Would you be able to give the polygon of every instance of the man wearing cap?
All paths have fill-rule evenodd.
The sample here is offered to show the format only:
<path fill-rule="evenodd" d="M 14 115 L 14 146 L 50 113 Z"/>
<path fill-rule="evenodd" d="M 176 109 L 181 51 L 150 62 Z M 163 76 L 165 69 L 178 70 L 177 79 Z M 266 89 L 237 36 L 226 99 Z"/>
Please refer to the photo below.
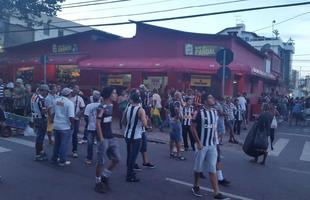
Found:
<path fill-rule="evenodd" d="M 57 164 L 62 167 L 70 164 L 70 162 L 66 158 L 67 151 L 72 133 L 72 125 L 74 122 L 74 116 L 75 118 L 74 110 L 74 106 L 73 102 L 69 99 L 71 95 L 72 91 L 70 88 L 63 88 L 61 92 L 61 96 L 55 99 L 53 110 L 54 112 L 53 122 L 54 124 L 54 133 L 55 141 L 52 159 L 52 164 Z"/>
<path fill-rule="evenodd" d="M 43 150 L 43 145 L 45 136 L 47 129 L 47 111 L 45 103 L 45 98 L 48 94 L 49 89 L 48 85 L 44 84 L 43 84 L 38 88 L 38 92 L 33 94 L 32 98 L 31 99 L 31 105 L 32 117 L 34 122 L 36 133 L 36 141 L 35 145 L 36 153 L 35 160 L 38 161 L 42 161 L 47 160 L 46 154 Z"/>
<path fill-rule="evenodd" d="M 85 109 L 84 116 L 84 118 L 88 120 L 88 123 L 86 128 L 87 130 L 87 145 L 87 157 L 85 161 L 85 164 L 90 165 L 92 164 L 93 156 L 93 147 L 95 138 L 97 135 L 96 126 L 97 114 L 97 110 L 99 106 L 101 103 L 100 102 L 101 96 L 99 91 L 94 90 L 92 94 L 93 94 L 92 97 L 93 102 L 87 105 Z"/>
<path fill-rule="evenodd" d="M 50 87 L 50 91 L 48 95 L 45 100 L 46 104 L 46 106 L 48 113 L 48 119 L 47 132 L 49 143 L 50 145 L 54 144 L 54 142 L 52 138 L 53 129 L 53 125 L 52 120 L 53 122 L 52 116 L 54 112 L 53 109 L 54 103 L 56 99 L 56 98 L 60 97 L 56 94 L 57 92 L 57 88 L 55 84 L 52 84 Z"/>

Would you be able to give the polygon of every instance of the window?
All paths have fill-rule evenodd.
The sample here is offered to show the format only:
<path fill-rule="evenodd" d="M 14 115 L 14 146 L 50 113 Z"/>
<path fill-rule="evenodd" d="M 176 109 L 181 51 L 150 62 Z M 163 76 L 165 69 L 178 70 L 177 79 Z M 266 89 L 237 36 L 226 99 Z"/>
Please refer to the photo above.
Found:
<path fill-rule="evenodd" d="M 17 69 L 16 73 L 16 77 L 19 78 L 20 78 L 24 80 L 24 82 L 29 83 L 33 82 L 34 72 L 34 67 L 30 66 L 31 67 L 22 67 Z"/>
<path fill-rule="evenodd" d="M 77 83 L 80 76 L 80 69 L 75 65 L 57 65 L 56 68 L 57 78 L 57 82 L 60 83 L 70 85 L 76 84 Z"/>
<path fill-rule="evenodd" d="M 44 31 L 43 29 L 43 34 L 49 36 L 50 34 L 50 24 L 48 23 L 46 24 L 44 24 L 43 27 Z"/>
<path fill-rule="evenodd" d="M 63 29 L 59 29 L 58 32 L 58 37 L 63 37 L 64 35 L 64 30 Z"/>

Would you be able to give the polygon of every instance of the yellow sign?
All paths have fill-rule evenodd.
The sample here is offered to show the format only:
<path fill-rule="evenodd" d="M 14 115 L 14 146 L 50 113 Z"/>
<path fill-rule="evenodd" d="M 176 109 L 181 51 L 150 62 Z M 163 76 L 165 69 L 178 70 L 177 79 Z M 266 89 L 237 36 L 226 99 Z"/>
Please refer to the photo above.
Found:
<path fill-rule="evenodd" d="M 209 87 L 211 86 L 211 78 L 210 76 L 200 75 L 192 75 L 191 78 L 191 86 Z"/>
<path fill-rule="evenodd" d="M 119 86 L 123 86 L 124 83 L 123 78 L 122 76 L 116 76 L 110 75 L 108 79 L 108 85 Z"/>

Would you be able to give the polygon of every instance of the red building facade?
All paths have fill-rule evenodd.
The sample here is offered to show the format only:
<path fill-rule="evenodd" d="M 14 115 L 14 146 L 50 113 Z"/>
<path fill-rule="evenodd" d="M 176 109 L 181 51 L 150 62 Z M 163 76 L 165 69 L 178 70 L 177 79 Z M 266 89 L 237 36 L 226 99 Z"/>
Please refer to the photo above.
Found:
<path fill-rule="evenodd" d="M 43 78 L 43 67 L 41 61 L 41 55 L 48 55 L 47 76 L 47 81 L 68 84 L 78 83 L 82 89 L 100 88 L 106 85 L 114 85 L 120 88 L 129 88 L 136 87 L 143 83 L 150 88 L 155 88 L 163 91 L 168 88 L 185 89 L 190 88 L 206 90 L 215 95 L 221 94 L 221 81 L 217 75 L 217 71 L 220 67 L 214 58 L 218 49 L 223 48 L 231 49 L 234 53 L 234 60 L 229 66 L 232 72 L 230 79 L 226 80 L 225 95 L 230 96 L 245 92 L 254 100 L 264 91 L 277 87 L 281 72 L 279 58 L 271 52 L 263 53 L 257 50 L 239 38 L 231 36 L 190 33 L 150 25 L 137 22 L 137 31 L 134 38 L 121 38 L 117 36 L 97 31 L 90 31 L 65 37 L 46 40 L 7 49 L 0 61 L 0 76 L 7 80 L 12 80 L 24 73 L 25 78 L 30 78 L 30 82 L 40 82 Z"/>

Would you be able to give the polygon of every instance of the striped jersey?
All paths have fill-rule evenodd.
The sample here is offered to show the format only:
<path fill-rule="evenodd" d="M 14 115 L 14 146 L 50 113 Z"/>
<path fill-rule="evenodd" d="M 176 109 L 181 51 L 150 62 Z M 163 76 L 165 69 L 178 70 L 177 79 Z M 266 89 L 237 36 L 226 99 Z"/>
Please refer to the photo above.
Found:
<path fill-rule="evenodd" d="M 235 120 L 240 121 L 241 121 L 243 120 L 242 111 L 243 113 L 242 108 L 240 105 L 237 105 L 235 111 L 234 109 Z"/>
<path fill-rule="evenodd" d="M 136 106 L 130 105 L 125 112 L 125 115 L 127 123 L 125 132 L 124 137 L 127 139 L 138 139 L 142 138 L 142 133 L 145 132 L 142 122 L 139 118 L 139 110 L 143 108 L 139 105 L 140 106 Z"/>
<path fill-rule="evenodd" d="M 112 131 L 112 122 L 113 108 L 113 104 L 100 104 L 97 109 L 97 119 L 100 119 L 101 123 L 100 122 L 103 136 L 103 138 L 110 139 L 114 137 Z"/>
<path fill-rule="evenodd" d="M 45 119 L 47 117 L 46 115 L 45 98 L 42 96 L 36 93 L 34 93 L 31 98 L 31 105 L 32 117 L 35 118 L 40 118 Z"/>
<path fill-rule="evenodd" d="M 212 146 L 217 145 L 218 141 L 217 135 L 217 131 L 218 117 L 217 110 L 213 108 L 208 109 L 204 107 L 200 110 L 199 110 L 193 122 L 197 123 L 197 128 L 198 136 L 204 147 L 205 146 Z"/>
<path fill-rule="evenodd" d="M 183 116 L 182 125 L 186 126 L 190 126 L 191 125 L 194 111 L 194 107 L 192 106 L 186 106 L 182 108 L 182 114 Z"/>
<path fill-rule="evenodd" d="M 0 84 L 0 98 L 3 98 L 4 97 L 4 93 L 5 85 L 4 84 Z"/>

